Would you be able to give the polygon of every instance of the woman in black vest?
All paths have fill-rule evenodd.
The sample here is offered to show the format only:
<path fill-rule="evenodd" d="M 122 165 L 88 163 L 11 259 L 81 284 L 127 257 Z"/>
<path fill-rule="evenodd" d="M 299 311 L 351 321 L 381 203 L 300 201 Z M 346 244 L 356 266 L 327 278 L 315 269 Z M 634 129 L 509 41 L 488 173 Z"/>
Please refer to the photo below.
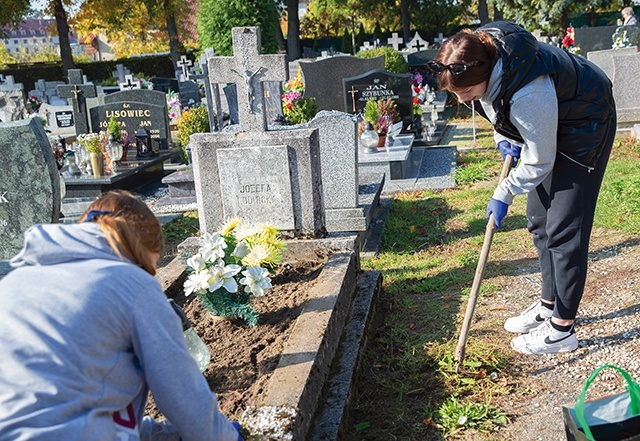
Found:
<path fill-rule="evenodd" d="M 518 316 L 510 318 L 505 323 L 506 331 L 523 334 L 512 339 L 511 346 L 515 351 L 530 354 L 556 353 L 575 350 L 579 345 L 573 326 L 585 285 L 589 241 L 597 198 L 616 132 L 616 114 L 610 81 L 599 68 L 587 60 L 546 43 L 539 43 L 533 35 L 511 22 L 493 22 L 474 31 L 464 30 L 445 41 L 429 68 L 437 74 L 440 87 L 456 94 L 460 102 L 474 101 L 474 108 L 494 125 L 496 143 L 503 156 L 511 155 L 519 164 L 496 188 L 487 206 L 487 218 L 493 213 L 497 229 L 501 226 L 515 195 L 528 193 L 527 206 L 528 227 L 538 252 L 542 281 L 541 297 Z"/>

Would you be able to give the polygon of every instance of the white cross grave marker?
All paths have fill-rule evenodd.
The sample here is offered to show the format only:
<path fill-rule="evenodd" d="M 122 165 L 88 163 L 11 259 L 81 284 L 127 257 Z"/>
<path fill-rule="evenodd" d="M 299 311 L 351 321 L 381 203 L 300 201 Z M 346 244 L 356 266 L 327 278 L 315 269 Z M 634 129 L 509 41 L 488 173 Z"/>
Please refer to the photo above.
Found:
<path fill-rule="evenodd" d="M 397 51 L 399 51 L 400 46 L 403 42 L 403 38 L 399 37 L 397 33 L 393 32 L 391 38 L 388 38 L 387 43 L 391 45 Z"/>
<path fill-rule="evenodd" d="M 444 39 L 443 33 L 439 33 L 438 37 L 436 38 L 434 38 L 434 44 L 439 44 L 441 45 L 446 39 L 445 37 Z"/>
<path fill-rule="evenodd" d="M 406 46 L 410 53 L 414 53 L 428 48 L 429 45 L 428 42 L 422 39 L 418 32 L 416 32 L 413 38 Z"/>
<path fill-rule="evenodd" d="M 190 79 L 189 78 L 190 73 L 189 69 L 193 64 L 193 62 L 189 59 L 188 59 L 186 55 L 181 55 L 180 60 L 175 64 L 182 69 L 182 76 L 181 80 L 185 81 Z"/>

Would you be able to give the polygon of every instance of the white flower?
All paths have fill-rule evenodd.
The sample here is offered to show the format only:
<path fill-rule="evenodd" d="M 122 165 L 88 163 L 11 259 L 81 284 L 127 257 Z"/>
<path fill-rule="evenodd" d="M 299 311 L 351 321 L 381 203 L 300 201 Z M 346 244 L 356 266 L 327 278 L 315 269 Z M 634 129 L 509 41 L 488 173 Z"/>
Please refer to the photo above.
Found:
<path fill-rule="evenodd" d="M 209 286 L 209 279 L 211 278 L 211 274 L 207 270 L 200 272 L 191 274 L 184 283 L 184 287 L 185 295 L 188 296 L 193 293 L 205 293 Z"/>
<path fill-rule="evenodd" d="M 240 284 L 245 285 L 245 292 L 251 293 L 255 296 L 262 296 L 272 288 L 271 280 L 268 276 L 268 270 L 260 267 L 249 267 L 241 273 L 244 277 L 240 280 Z"/>
<path fill-rule="evenodd" d="M 194 269 L 196 273 L 201 271 L 205 269 L 206 267 L 206 262 L 202 255 L 198 253 L 187 259 L 187 265 L 193 269 Z"/>
<path fill-rule="evenodd" d="M 232 254 L 238 258 L 238 259 L 242 259 L 243 258 L 249 254 L 251 250 L 249 249 L 247 245 L 244 241 L 239 241 L 241 242 L 238 242 Z"/>
<path fill-rule="evenodd" d="M 233 234 L 239 242 L 246 238 L 254 236 L 262 231 L 258 226 L 241 224 L 234 229 Z"/>
<path fill-rule="evenodd" d="M 222 262 L 209 268 L 211 274 L 211 278 L 209 281 L 209 291 L 214 292 L 221 287 L 223 287 L 229 292 L 233 293 L 237 292 L 237 283 L 233 277 L 241 270 L 241 266 L 233 264 L 226 265 Z"/>
<path fill-rule="evenodd" d="M 223 259 L 225 255 L 225 251 L 224 250 L 228 247 L 223 237 L 217 232 L 211 234 L 207 232 L 202 237 L 201 242 L 201 246 L 198 253 L 201 253 L 204 260 L 214 262 L 218 259 Z"/>

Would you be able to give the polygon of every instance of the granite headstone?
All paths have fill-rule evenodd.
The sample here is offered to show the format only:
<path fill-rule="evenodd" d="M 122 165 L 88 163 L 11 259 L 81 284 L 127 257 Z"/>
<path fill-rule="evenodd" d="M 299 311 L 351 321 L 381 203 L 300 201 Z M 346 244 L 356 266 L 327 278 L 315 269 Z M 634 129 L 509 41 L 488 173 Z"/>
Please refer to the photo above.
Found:
<path fill-rule="evenodd" d="M 382 70 L 374 70 L 359 76 L 343 79 L 343 86 L 345 93 L 345 100 L 343 108 L 346 112 L 355 114 L 363 110 L 368 100 L 371 99 L 378 100 L 390 98 L 395 102 L 402 121 L 405 128 L 410 126 L 413 117 L 412 106 L 412 99 L 411 78 L 411 74 L 395 74 Z"/>
<path fill-rule="evenodd" d="M 151 135 L 154 150 L 164 150 L 168 149 L 170 142 L 170 130 L 168 124 L 167 110 L 166 106 L 160 106 L 152 104 L 136 102 L 114 102 L 95 107 L 90 109 L 92 130 L 96 133 L 107 129 L 109 120 L 112 116 L 117 119 L 122 129 L 130 133 L 135 133 L 141 126 L 149 131 Z"/>
<path fill-rule="evenodd" d="M 305 86 L 304 98 L 315 97 L 318 111 L 323 110 L 336 110 L 340 111 L 344 110 L 345 97 L 342 79 L 361 75 L 372 70 L 384 69 L 385 56 L 368 59 L 359 58 L 351 56 L 335 56 L 313 61 L 300 60 L 299 64 L 302 70 Z"/>
<path fill-rule="evenodd" d="M 96 97 L 96 87 L 93 85 L 85 85 L 81 69 L 68 69 L 69 85 L 61 85 L 57 86 L 57 96 L 60 98 L 67 98 L 71 101 L 74 117 L 76 129 L 76 134 L 84 134 L 89 133 L 88 113 L 87 109 L 86 98 Z"/>
<path fill-rule="evenodd" d="M 24 120 L 0 124 L 0 149 L 4 157 L 0 164 L 0 260 L 10 259 L 19 251 L 23 243 L 23 233 L 34 224 L 58 222 L 61 208 L 61 198 L 60 177 L 49 141 L 39 119 L 31 118 Z"/>

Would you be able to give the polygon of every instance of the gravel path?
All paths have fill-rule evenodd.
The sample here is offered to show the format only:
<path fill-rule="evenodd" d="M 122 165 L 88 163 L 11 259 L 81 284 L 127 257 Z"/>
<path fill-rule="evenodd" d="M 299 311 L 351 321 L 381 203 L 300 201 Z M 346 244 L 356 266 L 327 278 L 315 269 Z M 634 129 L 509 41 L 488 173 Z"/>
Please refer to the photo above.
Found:
<path fill-rule="evenodd" d="M 500 438 L 522 441 L 545 441 L 566 439 L 562 417 L 562 406 L 574 403 L 587 377 L 599 366 L 605 363 L 615 364 L 626 370 L 636 381 L 640 381 L 640 303 L 638 297 L 638 285 L 640 278 L 640 239 L 631 237 L 599 237 L 595 231 L 591 249 L 587 285 L 576 323 L 576 331 L 581 344 L 576 351 L 564 354 L 535 356 L 518 355 L 517 362 L 523 367 L 524 375 L 515 389 L 519 392 L 509 397 L 507 409 L 511 416 L 511 423 L 499 432 Z M 534 300 L 540 291 L 540 279 L 535 260 L 529 259 L 530 264 L 520 269 L 520 274 L 509 279 L 509 283 L 496 302 L 503 305 L 488 311 L 488 305 L 479 306 L 480 318 L 475 326 L 481 327 L 484 320 L 487 327 L 520 312 Z M 623 392 L 625 384 L 614 370 L 602 372 L 590 389 L 588 397 L 595 397 Z M 492 301 L 495 307 L 495 297 Z"/>

